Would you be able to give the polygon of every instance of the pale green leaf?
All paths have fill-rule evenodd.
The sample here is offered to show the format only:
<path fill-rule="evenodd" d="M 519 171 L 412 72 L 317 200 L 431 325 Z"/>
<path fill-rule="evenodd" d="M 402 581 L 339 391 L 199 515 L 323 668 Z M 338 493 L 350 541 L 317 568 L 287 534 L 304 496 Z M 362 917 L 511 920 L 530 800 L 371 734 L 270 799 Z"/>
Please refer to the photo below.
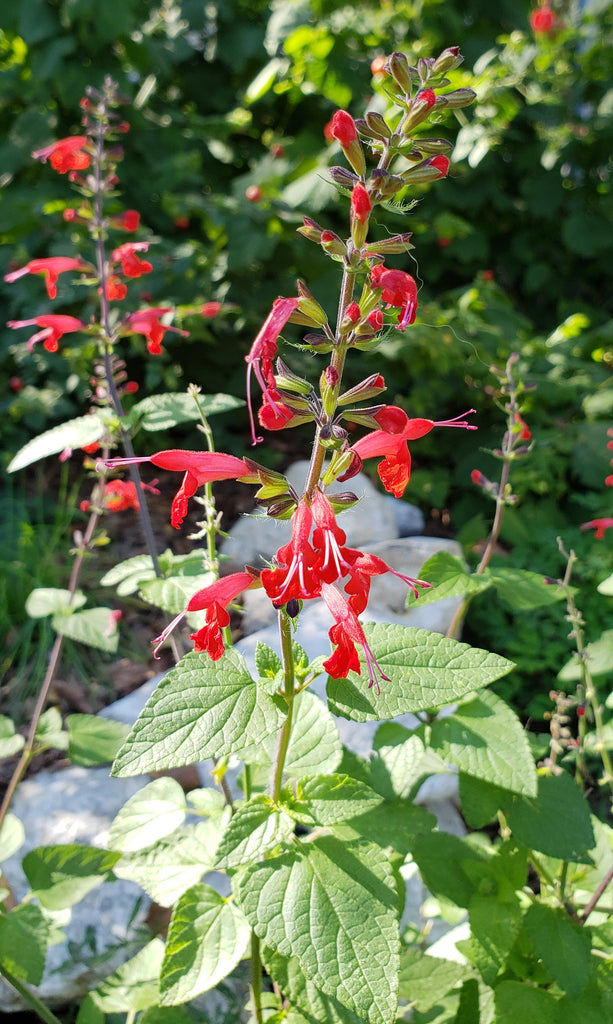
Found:
<path fill-rule="evenodd" d="M 154 1006 L 159 1002 L 159 974 L 164 952 L 164 944 L 159 938 L 155 938 L 131 959 L 103 981 L 90 995 L 96 1006 L 106 1014 L 123 1013 L 133 1014 Z"/>
<path fill-rule="evenodd" d="M 116 621 L 112 616 L 112 609 L 101 607 L 83 610 L 69 615 L 63 614 L 54 615 L 51 623 L 57 632 L 73 640 L 108 653 L 113 653 L 117 650 L 119 634 Z"/>
<path fill-rule="evenodd" d="M 37 588 L 30 593 L 26 601 L 26 610 L 28 615 L 33 618 L 41 618 L 53 614 L 68 614 L 83 606 L 86 602 L 86 598 L 80 591 L 71 596 L 70 590 L 55 588 Z"/>
<path fill-rule="evenodd" d="M 529 744 L 525 731 L 516 715 L 504 701 L 492 692 L 485 691 L 472 701 L 461 704 L 452 715 L 436 719 L 431 726 L 430 745 L 443 759 L 463 772 L 503 788 L 528 796 L 535 796 L 537 791 L 537 776 Z"/>
<path fill-rule="evenodd" d="M 412 848 L 415 836 L 421 833 L 430 832 L 436 825 L 436 817 L 425 808 L 415 805 L 412 801 L 395 798 L 386 800 L 366 813 L 352 818 L 346 822 L 333 826 L 334 833 L 345 841 L 367 837 L 394 857 L 403 859 Z"/>
<path fill-rule="evenodd" d="M 456 962 L 427 955 L 414 948 L 405 948 L 401 951 L 400 967 L 399 998 L 407 1001 L 410 1007 L 424 1013 L 431 1009 L 439 1000 L 469 975 L 469 969 Z"/>
<path fill-rule="evenodd" d="M 500 597 L 515 610 L 529 610 L 553 604 L 565 598 L 565 589 L 559 584 L 550 584 L 545 581 L 543 575 L 519 568 L 499 568 L 485 570 L 484 576 L 490 580 Z"/>
<path fill-rule="evenodd" d="M 232 396 L 219 393 L 208 396 L 202 394 L 198 396 L 198 404 L 193 397 L 185 392 L 148 396 L 134 405 L 130 414 L 132 419 L 139 419 L 139 426 L 148 431 L 168 430 L 182 422 L 193 421 L 200 421 L 201 417 L 199 406 L 206 417 L 216 414 L 229 411 L 244 405 L 243 401 Z"/>
<path fill-rule="evenodd" d="M 36 728 L 36 742 L 47 747 L 54 747 L 61 750 L 66 750 L 68 747 L 68 733 L 64 730 L 61 713 L 58 708 L 50 707 L 41 715 Z"/>
<path fill-rule="evenodd" d="M 162 907 L 171 907 L 187 889 L 198 883 L 204 874 L 213 870 L 219 830 L 214 824 L 202 822 L 195 825 L 188 825 L 176 830 L 169 836 L 160 840 L 151 848 L 123 856 L 114 869 L 116 877 L 130 880 L 140 885 L 151 899 Z"/>
<path fill-rule="evenodd" d="M 304 691 L 295 698 L 289 746 L 284 768 L 286 775 L 293 778 L 316 772 L 332 772 L 338 767 L 342 756 L 342 746 L 337 727 L 332 716 L 320 698 L 308 691 Z M 247 763 L 272 766 L 276 748 L 276 736 L 272 735 L 262 742 L 257 742 L 251 747 L 243 751 L 242 758 Z"/>
<path fill-rule="evenodd" d="M 10 757 L 19 752 L 24 745 L 25 741 L 23 736 L 15 733 L 15 726 L 13 721 L 6 716 L 0 715 L 0 758 L 5 758 Z"/>
<path fill-rule="evenodd" d="M 542 989 L 534 987 L 518 981 L 504 980 L 495 988 L 496 1024 L 517 1024 L 521 1022 L 528 1024 L 560 1024 L 557 1000 L 553 994 Z"/>
<path fill-rule="evenodd" d="M 119 857 L 117 853 L 86 846 L 72 844 L 40 847 L 31 851 L 23 858 L 23 868 L 33 892 L 47 910 L 57 910 L 70 907 L 81 900 L 89 892 L 111 876 L 112 870 Z"/>
<path fill-rule="evenodd" d="M 126 853 L 145 849 L 183 824 L 186 812 L 185 792 L 177 781 L 169 777 L 162 777 L 152 781 L 129 799 L 116 816 L 110 828 L 108 843 L 111 849 Z"/>
<path fill-rule="evenodd" d="M 383 798 L 366 784 L 347 775 L 334 774 L 320 775 L 300 779 L 296 786 L 296 799 L 289 805 L 292 815 L 300 822 L 310 825 L 331 825 L 341 823 L 369 812 L 383 802 Z"/>
<path fill-rule="evenodd" d="M 125 596 L 136 591 L 140 583 L 148 579 L 154 579 L 156 575 L 152 560 L 150 555 L 137 555 L 116 565 L 103 576 L 100 582 L 104 586 L 116 586 L 118 595 Z"/>
<path fill-rule="evenodd" d="M 208 757 L 222 757 L 234 753 L 240 757 L 242 749 L 277 732 L 283 720 L 283 713 L 273 698 L 259 689 L 249 675 L 243 659 L 234 649 L 229 649 L 219 661 L 213 663 L 207 654 L 190 653 L 161 682 L 149 699 L 115 761 L 112 773 L 119 776 L 139 775 L 154 770 L 197 763 Z"/>
<path fill-rule="evenodd" d="M 260 677 L 275 679 L 278 673 L 283 671 L 283 666 L 280 657 L 270 646 L 258 641 L 256 645 L 255 658 L 256 668 Z"/>
<path fill-rule="evenodd" d="M 370 769 L 373 787 L 388 799 L 396 797 L 405 799 L 410 797 L 416 789 L 429 775 L 444 773 L 448 771 L 444 761 L 429 747 L 425 747 L 422 738 L 397 722 L 384 722 L 376 732 L 373 742 L 373 751 L 370 762 Z"/>
<path fill-rule="evenodd" d="M 15 976 L 32 985 L 39 985 L 42 979 L 46 956 L 48 924 L 40 908 L 32 904 L 22 903 L 6 914 L 0 914 L 0 965 Z"/>
<path fill-rule="evenodd" d="M 405 713 L 434 709 L 453 702 L 470 692 L 485 686 L 509 672 L 513 666 L 507 659 L 430 631 L 393 624 L 365 624 L 364 632 L 376 661 L 389 681 L 382 680 L 380 693 L 373 687 L 369 689 L 367 666 L 360 651 L 361 676 L 351 671 L 346 679 L 328 679 L 329 710 L 334 714 L 357 721 L 390 719 Z"/>
<path fill-rule="evenodd" d="M 5 817 L 0 830 L 0 862 L 6 860 L 19 850 L 25 841 L 25 830 L 21 820 L 12 813 L 8 812 Z"/>
<path fill-rule="evenodd" d="M 316 987 L 371 1024 L 390 1024 L 395 1018 L 397 1003 L 399 935 L 397 917 L 397 897 L 392 873 L 386 854 L 378 847 L 366 841 L 346 844 L 331 836 L 321 836 L 284 854 L 250 866 L 237 877 L 237 894 L 248 921 L 265 943 L 283 957 L 297 957 L 305 974 Z"/>
<path fill-rule="evenodd" d="M 129 728 L 125 723 L 94 715 L 74 714 L 67 717 L 66 722 L 68 733 L 68 756 L 74 764 L 89 767 L 112 762 L 117 752 L 129 732 Z"/>
<path fill-rule="evenodd" d="M 77 449 L 100 440 L 108 430 L 103 420 L 95 414 L 80 417 L 57 426 L 35 437 L 19 450 L 8 466 L 8 471 L 12 472 L 26 467 L 39 460 L 48 456 L 57 454 L 67 449 Z"/>
<path fill-rule="evenodd" d="M 552 907 L 541 903 L 534 903 L 529 908 L 524 919 L 524 927 L 532 943 L 536 957 L 540 960 L 551 977 L 572 999 L 578 997 L 588 984 L 591 958 L 591 937 L 589 929 L 574 923 L 565 909 Z"/>
<path fill-rule="evenodd" d="M 197 576 L 174 576 L 170 578 L 156 578 L 140 582 L 139 587 L 140 594 L 145 600 L 172 615 L 176 615 L 183 611 L 191 598 L 200 590 L 208 586 L 215 581 L 215 573 L 207 572 Z"/>
<path fill-rule="evenodd" d="M 586 652 L 586 663 L 593 676 L 610 675 L 613 662 L 613 630 L 605 630 L 597 640 L 587 645 Z M 581 665 L 576 654 L 559 672 L 557 678 L 561 683 L 577 682 L 582 679 Z"/>
<path fill-rule="evenodd" d="M 331 996 L 325 994 L 315 986 L 311 980 L 306 977 L 297 958 L 293 957 L 287 958 L 267 947 L 262 948 L 262 958 L 267 970 L 290 1003 L 289 1012 L 283 1018 L 283 1024 L 349 1024 L 362 1024 L 363 1018 L 357 1016 Z"/>
<path fill-rule="evenodd" d="M 248 86 L 245 92 L 245 102 L 251 104 L 258 100 L 270 90 L 280 72 L 284 71 L 287 67 L 287 59 L 279 57 L 273 57 L 258 73 Z"/>
<path fill-rule="evenodd" d="M 446 551 L 440 551 L 427 560 L 421 568 L 419 574 L 419 578 L 432 584 L 431 588 L 419 590 L 419 597 L 409 594 L 408 603 L 411 607 L 416 605 L 420 607 L 449 597 L 456 596 L 472 595 L 487 589 L 492 584 L 482 576 L 471 575 L 467 570 L 463 562 Z"/>
<path fill-rule="evenodd" d="M 293 834 L 295 825 L 293 818 L 285 811 L 276 806 L 270 798 L 264 795 L 258 795 L 247 802 L 238 806 L 220 842 L 217 853 L 218 866 L 224 868 L 233 868 L 261 858 L 264 853 L 283 843 L 289 842 Z"/>
<path fill-rule="evenodd" d="M 606 596 L 613 596 L 613 574 L 602 581 L 597 587 L 598 592 Z"/>
<path fill-rule="evenodd" d="M 242 913 L 234 903 L 225 899 L 209 886 L 201 883 L 186 892 L 179 901 L 171 919 L 165 954 L 160 973 L 161 1005 L 175 1005 L 183 1003 L 212 988 L 232 971 L 244 954 L 250 940 L 251 930 Z"/>

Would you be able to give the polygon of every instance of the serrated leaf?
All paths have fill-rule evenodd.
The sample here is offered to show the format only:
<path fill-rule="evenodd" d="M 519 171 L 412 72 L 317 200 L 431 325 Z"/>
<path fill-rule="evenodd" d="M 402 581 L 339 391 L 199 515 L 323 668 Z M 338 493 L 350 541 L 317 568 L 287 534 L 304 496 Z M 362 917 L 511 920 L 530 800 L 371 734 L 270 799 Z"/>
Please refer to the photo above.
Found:
<path fill-rule="evenodd" d="M 426 1013 L 445 995 L 470 973 L 464 965 L 425 954 L 413 948 L 403 948 L 400 957 L 400 967 L 399 998 L 408 1001 L 409 1006 L 422 1013 Z"/>
<path fill-rule="evenodd" d="M 47 747 L 55 747 L 56 749 L 65 750 L 68 748 L 68 734 L 63 727 L 62 717 L 59 709 L 51 707 L 47 709 L 41 716 L 37 724 L 35 737 L 36 742 Z"/>
<path fill-rule="evenodd" d="M 310 825 L 331 825 L 341 823 L 367 813 L 383 802 L 383 798 L 366 784 L 347 775 L 334 773 L 327 775 L 319 775 L 300 779 L 296 786 L 296 798 L 290 805 L 291 813 L 300 822 Z"/>
<path fill-rule="evenodd" d="M 0 964 L 8 971 L 29 984 L 39 985 L 42 980 L 45 963 L 47 944 L 46 940 L 49 926 L 40 908 L 32 904 L 21 903 L 8 913 L 0 915 Z"/>
<path fill-rule="evenodd" d="M 198 405 L 193 397 L 184 392 L 148 396 L 134 405 L 130 414 L 132 419 L 139 421 L 139 426 L 148 431 L 156 431 L 167 430 L 183 422 L 201 420 L 200 408 L 207 417 L 215 414 L 229 411 L 244 405 L 243 401 L 232 396 L 219 393 L 208 396 L 198 394 Z"/>
<path fill-rule="evenodd" d="M 504 808 L 507 823 L 516 839 L 527 847 L 561 860 L 586 862 L 586 856 L 596 843 L 590 817 L 589 806 L 580 789 L 567 773 L 555 776 L 540 776 L 538 780 L 538 792 L 536 797 L 510 797 Z"/>
<path fill-rule="evenodd" d="M 225 899 L 209 886 L 201 883 L 186 892 L 179 901 L 170 922 L 166 950 L 160 973 L 161 1005 L 175 1005 L 183 1003 L 210 989 L 230 973 L 242 957 L 250 940 L 251 930 L 242 913 L 234 903 Z"/>
<path fill-rule="evenodd" d="M 25 841 L 25 830 L 21 820 L 12 813 L 8 812 L 5 817 L 0 830 L 0 862 L 6 860 L 19 850 Z"/>
<path fill-rule="evenodd" d="M 112 616 L 112 608 L 101 608 L 88 609 L 68 615 L 62 614 L 53 616 L 52 621 L 53 628 L 59 633 L 73 640 L 108 653 L 113 653 L 117 650 L 119 634 L 116 621 Z"/>
<path fill-rule="evenodd" d="M 164 944 L 159 938 L 155 938 L 131 959 L 103 981 L 90 995 L 96 1006 L 106 1014 L 119 1013 L 133 1014 L 156 1005 L 159 1001 L 159 974 L 164 952 Z"/>
<path fill-rule="evenodd" d="M 530 906 L 524 918 L 524 926 L 533 946 L 536 957 L 541 960 L 546 970 L 553 980 L 572 998 L 578 997 L 586 987 L 589 980 L 591 956 L 591 937 L 589 928 L 574 924 L 564 909 L 536 903 Z"/>
<path fill-rule="evenodd" d="M 404 858 L 412 848 L 414 837 L 420 833 L 431 832 L 436 825 L 436 817 L 424 808 L 415 805 L 412 801 L 393 799 L 386 800 L 371 810 L 344 823 L 334 826 L 335 834 L 346 841 L 363 837 L 367 837 L 383 849 L 388 849 L 393 857 Z"/>
<path fill-rule="evenodd" d="M 373 787 L 388 799 L 396 797 L 404 799 L 409 798 L 413 792 L 428 775 L 444 773 L 448 770 L 444 762 L 430 747 L 426 748 L 421 737 L 398 723 L 385 721 L 378 729 L 373 740 L 373 752 L 371 756 L 370 767 Z"/>
<path fill-rule="evenodd" d="M 394 624 L 365 624 L 364 632 L 373 654 L 389 681 L 382 680 L 380 695 L 373 688 L 368 689 L 368 671 L 361 655 L 362 675 L 350 672 L 346 679 L 329 679 L 327 689 L 330 709 L 333 714 L 359 722 L 390 719 L 405 713 L 438 708 L 488 684 L 509 672 L 513 666 L 507 659 L 430 631 Z"/>
<path fill-rule="evenodd" d="M 461 560 L 444 551 L 440 551 L 427 560 L 420 570 L 419 578 L 431 583 L 433 587 L 426 589 L 420 589 L 418 599 L 413 595 L 409 596 L 408 603 L 410 607 L 428 604 L 453 596 L 473 595 L 487 589 L 492 584 L 482 575 L 470 574 Z"/>
<path fill-rule="evenodd" d="M 57 910 L 70 907 L 81 900 L 87 893 L 110 877 L 113 868 L 119 857 L 118 853 L 75 844 L 41 847 L 31 851 L 23 858 L 23 869 L 34 893 L 46 909 Z"/>
<path fill-rule="evenodd" d="M 172 615 L 176 615 L 183 611 L 191 598 L 200 590 L 214 582 L 216 575 L 210 571 L 197 576 L 174 576 L 170 578 L 155 578 L 140 582 L 139 591 L 142 597 L 147 601 Z"/>
<path fill-rule="evenodd" d="M 277 673 L 283 671 L 283 666 L 280 658 L 276 652 L 268 645 L 258 641 L 256 645 L 255 658 L 256 668 L 260 677 L 264 677 L 272 679 L 276 677 Z"/>
<path fill-rule="evenodd" d="M 289 814 L 275 805 L 272 800 L 264 795 L 259 795 L 237 807 L 221 839 L 217 853 L 217 865 L 223 868 L 233 868 L 257 859 L 261 859 L 262 855 L 282 843 L 289 842 L 294 832 L 295 822 Z"/>
<path fill-rule="evenodd" d="M 503 700 L 492 692 L 484 691 L 476 699 L 460 705 L 452 715 L 436 719 L 431 726 L 430 743 L 433 749 L 446 761 L 466 773 L 506 789 L 528 796 L 535 796 L 537 791 L 537 776 L 529 744 L 524 730 L 517 716 Z"/>
<path fill-rule="evenodd" d="M 162 777 L 152 781 L 128 800 L 117 814 L 110 828 L 108 843 L 111 849 L 126 853 L 146 849 L 158 840 L 171 833 L 183 824 L 187 810 L 184 791 L 177 781 L 169 777 Z"/>
<path fill-rule="evenodd" d="M 242 750 L 276 732 L 283 722 L 283 713 L 271 696 L 261 691 L 248 673 L 243 658 L 231 648 L 215 663 L 205 654 L 190 653 L 160 683 L 148 701 L 116 759 L 112 773 L 120 777 L 145 773 L 149 771 L 198 763 L 208 757 L 221 757 L 235 753 L 239 758 Z"/>
<path fill-rule="evenodd" d="M 289 745 L 284 767 L 284 775 L 294 778 L 316 772 L 332 772 L 338 767 L 342 756 L 342 745 L 337 727 L 325 704 L 314 694 L 304 691 L 295 698 L 294 709 Z M 276 736 L 271 736 L 242 751 L 242 758 L 246 763 L 271 766 L 275 755 L 276 747 Z"/>
<path fill-rule="evenodd" d="M 116 565 L 103 576 L 100 582 L 104 586 L 116 586 L 118 595 L 123 596 L 135 592 L 141 582 L 156 576 L 152 560 L 150 555 L 137 555 Z"/>
<path fill-rule="evenodd" d="M 496 1024 L 517 1024 L 522 1021 L 531 1024 L 559 1024 L 558 1004 L 554 995 L 542 989 L 533 987 L 520 982 L 504 980 L 495 988 Z"/>
<path fill-rule="evenodd" d="M 585 652 L 586 662 L 593 676 L 609 675 L 613 662 L 613 630 L 605 630 L 596 641 L 588 644 Z M 576 655 L 559 671 L 557 678 L 561 683 L 577 682 L 582 679 L 582 670 L 581 663 Z"/>
<path fill-rule="evenodd" d="M 197 884 L 204 874 L 214 869 L 216 847 L 220 830 L 211 822 L 193 824 L 177 830 L 148 849 L 124 856 L 114 867 L 116 877 L 130 880 L 140 885 L 150 898 L 163 907 L 172 907 L 186 890 Z"/>
<path fill-rule="evenodd" d="M 28 615 L 33 618 L 41 618 L 55 613 L 66 614 L 75 611 L 86 603 L 86 597 L 78 591 L 71 597 L 71 591 L 59 588 L 37 588 L 28 595 L 25 606 Z"/>
<path fill-rule="evenodd" d="M 25 741 L 24 737 L 15 733 L 15 726 L 13 721 L 6 716 L 0 715 L 0 758 L 5 758 L 10 757 L 19 752 L 24 745 Z"/>
<path fill-rule="evenodd" d="M 67 717 L 66 722 L 68 733 L 68 756 L 74 764 L 89 767 L 112 762 L 118 750 L 129 732 L 129 727 L 124 723 L 95 715 L 74 714 Z"/>
<path fill-rule="evenodd" d="M 269 973 L 290 1003 L 289 1012 L 281 1019 L 288 1024 L 362 1024 L 363 1018 L 357 1016 L 332 997 L 323 993 L 306 977 L 296 957 L 287 958 L 266 947 L 262 948 L 262 958 Z"/>
<path fill-rule="evenodd" d="M 490 580 L 500 597 L 515 610 L 529 610 L 550 605 L 566 597 L 564 589 L 560 584 L 548 584 L 541 574 L 518 568 L 497 568 L 485 570 L 484 576 Z"/>
<path fill-rule="evenodd" d="M 469 920 L 471 928 L 470 947 L 470 958 L 480 972 L 485 984 L 493 986 L 498 973 L 502 969 L 520 931 L 522 920 L 521 910 L 517 901 L 503 901 L 492 896 L 486 896 L 475 893 L 469 903 Z"/>
<path fill-rule="evenodd" d="M 477 885 L 464 869 L 464 865 L 474 862 L 483 864 L 487 862 L 487 855 L 473 846 L 465 840 L 445 832 L 430 832 L 417 835 L 412 847 L 413 858 L 417 863 L 425 885 L 436 895 L 450 900 L 461 907 L 468 907 Z"/>
<path fill-rule="evenodd" d="M 282 855 L 250 866 L 237 877 L 237 894 L 248 921 L 265 943 L 282 956 L 297 958 L 308 978 L 325 993 L 371 1024 L 392 1024 L 397 1010 L 398 948 L 397 895 L 388 858 L 380 848 L 367 842 L 345 844 L 332 836 L 322 836 Z M 292 907 L 292 913 L 279 912 L 282 907 Z"/>
<path fill-rule="evenodd" d="M 48 456 L 57 454 L 67 449 L 77 449 L 100 440 L 109 429 L 102 420 L 94 414 L 77 418 L 55 427 L 37 436 L 20 449 L 8 466 L 8 472 L 13 472 L 26 467 L 39 460 Z"/>

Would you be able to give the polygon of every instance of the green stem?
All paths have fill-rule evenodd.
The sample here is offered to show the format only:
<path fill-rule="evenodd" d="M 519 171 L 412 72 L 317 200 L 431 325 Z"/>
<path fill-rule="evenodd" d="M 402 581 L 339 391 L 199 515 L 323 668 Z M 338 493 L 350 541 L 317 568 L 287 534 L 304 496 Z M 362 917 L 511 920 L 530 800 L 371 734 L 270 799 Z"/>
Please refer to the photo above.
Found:
<path fill-rule="evenodd" d="M 263 1020 L 261 1002 L 261 983 L 262 967 L 260 953 L 260 945 L 258 936 L 252 930 L 251 937 L 251 968 L 252 972 L 251 989 L 251 996 L 253 1007 L 253 1014 L 256 1024 L 262 1024 Z"/>
<path fill-rule="evenodd" d="M 22 997 L 40 1018 L 48 1024 L 62 1024 L 59 1018 L 55 1016 L 29 988 L 2 965 L 0 965 L 0 973 L 5 979 Z"/>
<path fill-rule="evenodd" d="M 280 731 L 276 757 L 275 768 L 271 790 L 271 798 L 277 802 L 280 798 L 284 767 L 291 733 L 295 691 L 295 677 L 290 618 L 280 609 L 279 614 L 279 623 L 283 664 L 284 668 L 284 686 L 283 695 L 288 707 L 286 719 Z"/>

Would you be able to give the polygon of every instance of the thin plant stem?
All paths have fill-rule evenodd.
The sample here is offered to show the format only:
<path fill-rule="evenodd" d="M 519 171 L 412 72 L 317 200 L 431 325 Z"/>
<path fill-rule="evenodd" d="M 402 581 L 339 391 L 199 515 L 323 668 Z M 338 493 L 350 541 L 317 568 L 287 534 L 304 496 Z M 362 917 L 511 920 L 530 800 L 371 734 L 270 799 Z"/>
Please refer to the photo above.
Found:
<path fill-rule="evenodd" d="M 260 944 L 259 939 L 254 930 L 251 931 L 251 967 L 252 971 L 251 986 L 251 997 L 253 1008 L 253 1014 L 256 1024 L 262 1024 L 263 1019 L 261 1001 L 261 986 L 262 966 L 260 952 Z"/>
<path fill-rule="evenodd" d="M 5 966 L 0 964 L 0 973 L 4 978 L 23 998 L 37 1015 L 42 1020 L 48 1024 L 62 1024 L 59 1018 L 55 1016 L 49 1008 L 45 1006 L 39 998 L 19 979 L 7 970 Z"/>
<path fill-rule="evenodd" d="M 271 797 L 275 802 L 280 799 L 284 767 L 291 733 L 295 691 L 295 674 L 290 619 L 283 611 L 279 611 L 279 624 L 284 672 L 284 685 L 283 694 L 288 708 L 286 718 L 280 731 L 275 761 L 275 766 L 271 790 Z"/>
<path fill-rule="evenodd" d="M 599 900 L 613 879 L 613 868 L 612 866 L 599 884 L 592 897 L 586 906 L 581 916 L 581 922 L 585 923 L 590 915 L 596 907 Z"/>

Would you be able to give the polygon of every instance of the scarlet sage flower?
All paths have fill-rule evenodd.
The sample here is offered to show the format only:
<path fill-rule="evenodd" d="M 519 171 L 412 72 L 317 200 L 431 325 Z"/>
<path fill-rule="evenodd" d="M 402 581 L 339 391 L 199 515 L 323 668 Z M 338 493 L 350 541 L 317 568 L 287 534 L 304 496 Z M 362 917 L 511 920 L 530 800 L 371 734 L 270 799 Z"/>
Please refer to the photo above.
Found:
<path fill-rule="evenodd" d="M 208 319 L 213 319 L 218 316 L 222 308 L 222 303 L 214 301 L 210 301 L 203 304 L 200 311 L 203 318 Z"/>
<path fill-rule="evenodd" d="M 380 694 L 379 679 L 389 681 L 378 664 L 368 644 L 361 625 L 354 611 L 335 587 L 324 583 L 321 591 L 323 599 L 336 622 L 329 631 L 329 638 L 336 648 L 332 655 L 322 665 L 332 678 L 346 678 L 350 670 L 360 674 L 360 664 L 356 644 L 362 647 L 369 674 L 369 689 L 375 684 Z"/>
<path fill-rule="evenodd" d="M 281 606 L 293 599 L 299 600 L 318 597 L 320 593 L 319 575 L 316 571 L 318 556 L 309 541 L 312 524 L 312 512 L 304 500 L 297 507 L 292 520 L 292 536 L 290 542 L 279 549 L 274 557 L 275 567 L 262 570 L 260 578 L 267 595 L 276 606 Z"/>
<path fill-rule="evenodd" d="M 402 330 L 414 322 L 418 306 L 417 295 L 417 285 L 412 276 L 400 270 L 390 269 L 381 264 L 374 267 L 371 272 L 371 279 L 373 287 L 383 289 L 381 299 L 388 307 L 393 306 L 401 309 L 398 319 L 397 329 Z"/>
<path fill-rule="evenodd" d="M 378 474 L 386 490 L 400 498 L 409 482 L 411 469 L 411 457 L 407 442 L 424 436 L 436 426 L 447 426 L 468 429 L 477 429 L 459 417 L 445 421 L 434 421 L 419 418 L 411 419 L 401 410 L 396 407 L 385 407 L 397 411 L 393 422 L 398 426 L 398 412 L 406 417 L 403 429 L 392 433 L 381 430 L 373 431 L 353 444 L 352 449 L 362 459 L 383 455 L 385 459 L 378 465 Z M 476 410 L 470 410 L 462 416 L 470 415 Z"/>
<path fill-rule="evenodd" d="M 219 660 L 224 652 L 223 638 L 221 630 L 230 624 L 230 617 L 226 608 L 245 590 L 259 585 L 258 578 L 248 571 L 228 575 L 199 591 L 191 598 L 186 607 L 153 642 L 155 643 L 154 656 L 178 623 L 190 612 L 205 611 L 205 624 L 196 632 L 189 636 L 194 642 L 194 650 L 199 653 L 206 652 L 214 662 Z"/>
<path fill-rule="evenodd" d="M 605 532 L 608 528 L 613 528 L 613 518 L 608 518 L 600 518 L 581 524 L 580 530 L 584 531 L 590 529 L 594 529 L 595 531 L 594 538 L 600 540 L 604 538 Z"/>
<path fill-rule="evenodd" d="M 104 461 L 104 466 L 113 467 L 144 462 L 149 462 L 158 468 L 185 473 L 182 483 L 172 503 L 170 520 L 173 527 L 179 529 L 187 512 L 188 501 L 200 487 L 209 482 L 227 479 L 239 479 L 248 474 L 248 468 L 243 460 L 234 456 L 215 452 L 199 452 L 187 450 L 165 450 L 148 457 L 119 458 Z"/>
<path fill-rule="evenodd" d="M 135 210 L 128 210 L 117 217 L 112 218 L 111 224 L 114 228 L 118 228 L 130 232 L 138 230 L 140 223 L 140 213 Z"/>
<path fill-rule="evenodd" d="M 9 321 L 6 325 L 14 330 L 26 326 L 37 326 L 42 329 L 30 337 L 27 344 L 30 352 L 36 342 L 43 341 L 43 347 L 50 352 L 57 352 L 59 341 L 64 334 L 71 333 L 86 329 L 86 325 L 80 320 L 69 315 L 53 314 L 46 314 L 36 318 L 19 321 Z"/>
<path fill-rule="evenodd" d="M 122 271 L 126 277 L 133 278 L 137 278 L 145 274 L 151 273 L 153 269 L 152 264 L 148 261 L 140 259 L 135 253 L 148 250 L 149 243 L 145 242 L 127 242 L 113 250 L 111 257 L 111 262 L 115 264 L 120 262 Z"/>
<path fill-rule="evenodd" d="M 277 341 L 281 332 L 294 311 L 299 307 L 299 297 L 288 298 L 280 297 L 274 301 L 271 310 L 256 337 L 245 359 L 247 363 L 247 397 L 253 446 L 263 439 L 256 435 L 254 418 L 250 394 L 250 382 L 252 369 L 265 397 L 276 415 L 280 414 L 279 406 L 275 399 L 275 380 L 272 362 L 277 352 Z"/>
<path fill-rule="evenodd" d="M 116 275 L 112 275 L 106 279 L 105 286 L 105 295 L 109 301 L 121 301 L 127 296 L 127 285 L 119 279 Z"/>
<path fill-rule="evenodd" d="M 338 110 L 333 116 L 331 123 L 330 135 L 343 147 L 347 148 L 358 137 L 353 117 L 346 110 Z"/>
<path fill-rule="evenodd" d="M 351 202 L 351 214 L 352 220 L 357 220 L 362 226 L 366 223 L 372 210 L 372 206 L 367 189 L 362 184 L 358 184 L 352 189 Z"/>
<path fill-rule="evenodd" d="M 5 275 L 4 280 L 11 283 L 28 274 L 41 274 L 44 278 L 47 293 L 50 299 L 55 299 L 57 295 L 57 282 L 59 274 L 70 271 L 86 271 L 92 269 L 79 258 L 65 257 L 49 257 L 29 261 L 24 267 Z"/>
<path fill-rule="evenodd" d="M 189 332 L 169 325 L 163 324 L 159 318 L 174 311 L 169 307 L 151 307 L 131 314 L 124 320 L 123 325 L 130 331 L 134 333 L 143 334 L 147 340 L 147 348 L 150 354 L 159 355 L 162 351 L 161 344 L 165 332 L 176 333 L 184 337 L 189 337 Z"/>
<path fill-rule="evenodd" d="M 529 20 L 532 30 L 537 34 L 544 34 L 551 33 L 556 26 L 556 17 L 554 12 L 548 4 L 544 4 L 535 10 L 531 12 Z"/>
<path fill-rule="evenodd" d="M 62 174 L 72 170 L 82 170 L 88 168 L 91 162 L 90 156 L 85 150 L 89 140 L 86 136 L 70 136 L 57 141 L 31 154 L 34 159 L 39 159 L 43 162 L 49 161 L 53 169 Z"/>
<path fill-rule="evenodd" d="M 104 490 L 102 505 L 105 510 L 112 513 L 131 509 L 139 511 L 139 502 L 135 484 L 131 481 L 113 480 L 106 483 Z M 151 484 L 141 483 L 142 489 L 154 494 L 160 494 L 159 490 Z"/>

